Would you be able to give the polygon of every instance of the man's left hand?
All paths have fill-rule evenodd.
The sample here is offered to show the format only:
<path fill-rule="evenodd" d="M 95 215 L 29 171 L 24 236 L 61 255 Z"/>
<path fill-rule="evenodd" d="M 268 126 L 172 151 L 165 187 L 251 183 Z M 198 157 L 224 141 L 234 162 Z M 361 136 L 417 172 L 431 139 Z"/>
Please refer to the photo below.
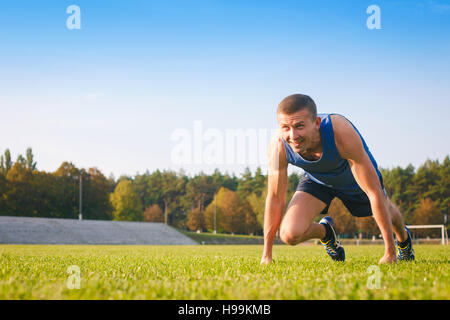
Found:
<path fill-rule="evenodd" d="M 379 260 L 379 264 L 386 264 L 397 263 L 397 258 L 395 254 L 393 255 L 386 255 L 386 254 Z"/>

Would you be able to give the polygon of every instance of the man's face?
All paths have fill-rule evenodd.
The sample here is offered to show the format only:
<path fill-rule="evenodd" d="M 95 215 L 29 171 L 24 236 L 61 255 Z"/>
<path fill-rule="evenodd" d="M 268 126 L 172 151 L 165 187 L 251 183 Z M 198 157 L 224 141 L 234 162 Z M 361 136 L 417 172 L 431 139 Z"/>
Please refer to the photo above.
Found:
<path fill-rule="evenodd" d="M 305 153 L 309 149 L 313 148 L 313 138 L 316 137 L 316 133 L 320 126 L 320 118 L 317 117 L 315 121 L 312 120 L 308 110 L 306 109 L 302 109 L 293 114 L 289 115 L 281 113 L 277 113 L 277 118 L 280 128 L 281 134 L 284 139 L 296 153 Z"/>

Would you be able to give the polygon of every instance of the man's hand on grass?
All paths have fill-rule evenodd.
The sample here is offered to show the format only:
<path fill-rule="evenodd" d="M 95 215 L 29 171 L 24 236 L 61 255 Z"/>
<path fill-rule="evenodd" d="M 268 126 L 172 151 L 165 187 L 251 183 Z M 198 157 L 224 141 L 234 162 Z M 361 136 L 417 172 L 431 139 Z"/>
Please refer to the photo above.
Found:
<path fill-rule="evenodd" d="M 263 256 L 260 263 L 262 265 L 267 265 L 271 263 L 272 262 L 272 258 L 271 257 L 267 257 Z"/>
<path fill-rule="evenodd" d="M 385 254 L 379 261 L 379 264 L 388 264 L 397 263 L 397 258 L 395 254 L 393 256 L 392 254 L 388 255 Z"/>

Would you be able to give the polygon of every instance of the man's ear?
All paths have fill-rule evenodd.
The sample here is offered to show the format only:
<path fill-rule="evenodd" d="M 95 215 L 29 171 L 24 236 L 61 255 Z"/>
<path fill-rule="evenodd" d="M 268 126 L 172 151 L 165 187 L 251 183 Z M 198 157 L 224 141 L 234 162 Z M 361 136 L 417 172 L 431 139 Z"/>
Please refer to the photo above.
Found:
<path fill-rule="evenodd" d="M 317 130 L 320 128 L 321 122 L 321 118 L 317 116 L 315 121 L 315 125 Z"/>

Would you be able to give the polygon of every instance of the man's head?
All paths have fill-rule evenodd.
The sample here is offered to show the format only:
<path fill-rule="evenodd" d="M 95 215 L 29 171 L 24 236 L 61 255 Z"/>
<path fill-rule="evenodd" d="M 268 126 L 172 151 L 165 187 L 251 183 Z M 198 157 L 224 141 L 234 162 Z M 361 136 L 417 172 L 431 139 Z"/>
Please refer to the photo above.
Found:
<path fill-rule="evenodd" d="M 315 103 L 309 96 L 300 94 L 293 94 L 283 99 L 279 104 L 277 110 L 277 118 L 280 128 L 282 136 L 287 143 L 289 143 L 293 150 L 298 153 L 303 153 L 310 149 L 314 149 L 316 147 L 318 134 L 320 136 L 319 130 L 321 121 L 321 119 L 317 117 L 317 112 Z"/>

